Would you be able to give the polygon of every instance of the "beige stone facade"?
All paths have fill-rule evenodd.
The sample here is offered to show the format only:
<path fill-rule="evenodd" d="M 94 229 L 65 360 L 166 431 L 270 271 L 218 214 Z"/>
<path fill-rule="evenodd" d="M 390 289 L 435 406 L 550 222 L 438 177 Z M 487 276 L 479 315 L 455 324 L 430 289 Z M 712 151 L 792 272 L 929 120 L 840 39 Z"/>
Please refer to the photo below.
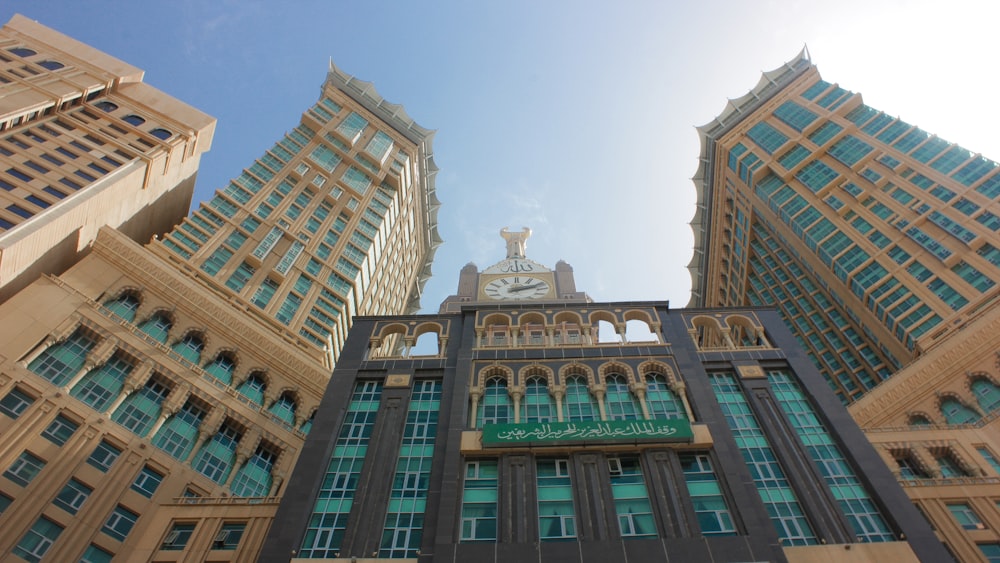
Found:
<path fill-rule="evenodd" d="M 211 142 L 214 120 L 143 84 L 140 70 L 17 16 L 0 34 L 0 70 L 18 79 L 0 83 L 0 134 L 0 182 L 24 181 L 0 193 L 0 284 L 13 280 L 0 294 L 0 559 L 59 561 L 247 561 L 256 559 L 354 315 L 416 312 L 438 238 L 431 131 L 418 126 L 401 107 L 383 100 L 372 86 L 331 66 L 318 101 L 289 133 L 185 220 L 199 158 Z M 5 197 L 43 203 L 44 211 L 16 220 Z M 88 186 L 72 186 L 108 167 Z"/>
<path fill-rule="evenodd" d="M 86 252 L 101 226 L 111 225 L 140 243 L 170 230 L 188 211 L 201 155 L 210 148 L 216 120 L 142 82 L 143 71 L 21 16 L 15 16 L 0 31 L 0 186 L 0 302 L 45 273 L 60 274 Z"/>

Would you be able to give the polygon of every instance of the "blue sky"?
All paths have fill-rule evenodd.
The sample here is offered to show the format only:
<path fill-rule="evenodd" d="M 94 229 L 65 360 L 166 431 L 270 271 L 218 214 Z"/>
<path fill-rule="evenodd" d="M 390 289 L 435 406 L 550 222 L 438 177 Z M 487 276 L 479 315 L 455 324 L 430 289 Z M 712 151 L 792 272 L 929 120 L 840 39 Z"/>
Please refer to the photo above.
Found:
<path fill-rule="evenodd" d="M 696 170 L 699 145 L 695 128 L 721 113 L 728 98 L 740 97 L 756 84 L 761 74 L 793 58 L 806 43 L 824 78 L 863 95 L 868 104 L 989 157 L 1000 158 L 999 117 L 993 107 L 1000 84 L 995 70 L 997 9 L 991 1 L 843 1 L 832 3 L 778 1 L 625 1 L 616 6 L 597 1 L 403 2 L 196 0 L 91 1 L 9 0 L 0 5 L 0 20 L 18 12 L 146 70 L 145 81 L 219 119 L 213 148 L 203 159 L 194 202 L 207 199 L 298 122 L 300 114 L 317 99 L 330 58 L 345 72 L 372 83 L 386 100 L 401 104 L 420 125 L 437 130 L 434 143 L 443 245 L 421 304 L 430 313 L 456 288 L 459 268 L 471 261 L 484 268 L 504 256 L 500 227 L 532 227 L 527 256 L 550 266 L 562 258 L 574 266 L 578 287 L 596 300 L 670 300 L 675 308 L 687 304 L 695 193 L 690 178 Z"/>

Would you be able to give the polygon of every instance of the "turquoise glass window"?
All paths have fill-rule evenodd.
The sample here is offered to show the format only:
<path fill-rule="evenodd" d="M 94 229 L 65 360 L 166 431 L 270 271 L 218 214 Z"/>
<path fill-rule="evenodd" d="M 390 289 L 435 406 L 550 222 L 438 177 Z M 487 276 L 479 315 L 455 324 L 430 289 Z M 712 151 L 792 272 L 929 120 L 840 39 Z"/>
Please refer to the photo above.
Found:
<path fill-rule="evenodd" d="M 74 376 L 83 366 L 87 355 L 96 344 L 96 339 L 81 328 L 77 328 L 67 339 L 49 347 L 28 365 L 28 369 L 57 386 L 61 386 Z"/>
<path fill-rule="evenodd" d="M 949 397 L 941 401 L 940 408 L 942 414 L 948 424 L 970 424 L 976 422 L 981 418 L 979 414 L 954 398 Z"/>
<path fill-rule="evenodd" d="M 134 368 L 134 364 L 121 352 L 116 352 L 107 362 L 98 368 L 90 371 L 73 387 L 70 394 L 99 412 L 104 412 L 120 393 L 125 381 Z"/>
<path fill-rule="evenodd" d="M 577 374 L 567 377 L 564 404 L 566 410 L 564 421 L 588 421 L 599 420 L 599 407 L 596 400 L 589 390 L 586 378 Z"/>
<path fill-rule="evenodd" d="M 136 313 L 140 303 L 138 298 L 130 293 L 125 293 L 114 299 L 105 303 L 106 308 L 115 315 L 125 320 L 130 322 L 134 321 Z"/>
<path fill-rule="evenodd" d="M 17 419 L 36 399 L 18 388 L 14 388 L 0 400 L 0 412 L 13 419 Z"/>
<path fill-rule="evenodd" d="M 295 400 L 286 392 L 281 395 L 272 405 L 269 409 L 269 412 L 290 425 L 294 425 L 295 421 L 296 405 Z"/>
<path fill-rule="evenodd" d="M 650 418 L 655 419 L 687 419 L 686 413 L 681 402 L 670 388 L 664 375 L 656 373 L 646 374 L 645 380 L 647 385 L 646 395 Z"/>
<path fill-rule="evenodd" d="M 555 401 L 549 393 L 545 378 L 534 376 L 526 379 L 524 396 L 521 401 L 521 422 L 552 422 L 557 420 Z"/>
<path fill-rule="evenodd" d="M 53 500 L 53 504 L 61 508 L 71 514 L 76 514 L 93 491 L 91 487 L 71 477 L 67 484 Z"/>
<path fill-rule="evenodd" d="M 264 393 L 266 389 L 266 383 L 261 374 L 255 372 L 250 374 L 248 378 L 237 388 L 237 391 L 258 405 L 263 405 Z"/>
<path fill-rule="evenodd" d="M 224 484 L 232 468 L 236 454 L 236 449 L 242 433 L 233 423 L 227 420 L 209 442 L 205 444 L 196 456 L 192 464 L 195 470 L 217 483 Z"/>
<path fill-rule="evenodd" d="M 818 117 L 816 114 L 796 103 L 791 101 L 785 101 L 779 108 L 775 110 L 774 115 L 780 120 L 797 131 L 801 132 Z"/>
<path fill-rule="evenodd" d="M 180 410 L 168 419 L 164 423 L 152 440 L 153 445 L 159 448 L 176 459 L 186 460 L 197 441 L 199 427 L 206 414 L 205 410 L 197 404 L 189 400 Z"/>
<path fill-rule="evenodd" d="M 817 540 L 794 492 L 759 423 L 734 376 L 729 373 L 710 374 L 710 382 L 723 413 L 747 464 L 759 494 L 766 507 L 780 539 L 783 545 L 815 545 Z"/>
<path fill-rule="evenodd" d="M 145 436 L 154 421 L 158 418 L 162 404 L 170 391 L 168 387 L 158 382 L 153 378 L 149 379 L 143 388 L 131 394 L 119 407 L 112 416 L 112 420 L 139 436 Z"/>
<path fill-rule="evenodd" d="M 166 343 L 169 332 L 172 327 L 172 321 L 163 313 L 157 313 L 139 325 L 140 330 L 147 334 L 155 340 L 161 343 Z"/>
<path fill-rule="evenodd" d="M 481 428 L 484 424 L 513 422 L 513 411 L 511 399 L 507 390 L 506 380 L 500 377 L 491 377 L 485 382 L 483 394 L 479 403 L 477 415 L 477 427 Z"/>
<path fill-rule="evenodd" d="M 3 476 L 9 480 L 25 488 L 42 470 L 46 464 L 44 460 L 24 450 L 19 456 L 4 473 Z"/>
<path fill-rule="evenodd" d="M 299 553 L 299 557 L 310 558 L 329 558 L 338 557 L 353 499 L 360 476 L 380 402 L 382 386 L 380 382 L 368 381 L 358 381 L 355 386 L 347 412 L 324 475 Z"/>
<path fill-rule="evenodd" d="M 657 537 L 657 530 L 640 462 L 637 456 L 622 456 L 608 458 L 612 495 L 622 537 L 632 538 L 649 537 Z"/>
<path fill-rule="evenodd" d="M 22 559 L 29 562 L 34 563 L 41 561 L 58 538 L 64 528 L 60 525 L 43 516 L 39 518 L 25 534 L 15 547 L 12 553 Z"/>
<path fill-rule="evenodd" d="M 172 350 L 184 358 L 193 363 L 197 364 L 200 360 L 201 353 L 204 347 L 203 339 L 196 333 L 190 332 L 172 346 Z"/>
<path fill-rule="evenodd" d="M 139 515 L 120 505 L 119 504 L 109 517 L 102 528 L 102 531 L 111 537 L 120 541 L 124 541 L 133 528 L 139 517 Z"/>
<path fill-rule="evenodd" d="M 691 498 L 702 534 L 707 536 L 712 535 L 718 536 L 735 535 L 736 531 L 732 515 L 727 505 L 709 456 L 705 454 L 681 454 L 679 458 L 684 475 L 689 494 Z"/>
<path fill-rule="evenodd" d="M 956 520 L 963 529 L 968 530 L 985 529 L 985 526 L 977 514 L 968 503 L 949 503 L 946 506 Z"/>
<path fill-rule="evenodd" d="M 608 374 L 606 381 L 606 391 L 605 400 L 606 412 L 608 420 L 637 420 L 642 419 L 642 411 L 635 396 L 631 393 L 625 376 L 620 374 Z"/>
<path fill-rule="evenodd" d="M 771 155 L 789 139 L 783 134 L 766 122 L 760 122 L 755 125 L 747 132 L 747 136 L 766 152 Z"/>
<path fill-rule="evenodd" d="M 441 381 L 425 380 L 416 383 L 411 397 L 387 512 L 378 556 L 392 558 L 417 557 L 421 545 L 425 507 L 441 399 Z"/>
<path fill-rule="evenodd" d="M 461 524 L 461 542 L 469 542 L 484 541 L 495 542 L 497 538 L 497 508 L 498 494 L 497 490 L 498 464 L 496 460 L 466 461 L 463 486 Z"/>
<path fill-rule="evenodd" d="M 235 363 L 232 358 L 224 354 L 218 354 L 215 359 L 204 367 L 205 372 L 222 382 L 228 384 L 232 383 L 232 376 L 235 369 Z"/>
<path fill-rule="evenodd" d="M 991 381 L 981 378 L 976 378 L 971 385 L 971 389 L 976 398 L 979 405 L 984 411 L 988 413 L 1000 408 L 1000 389 Z"/>
<path fill-rule="evenodd" d="M 234 478 L 231 491 L 234 496 L 241 497 L 263 497 L 268 496 L 272 483 L 271 470 L 278 455 L 261 444 L 253 455 L 239 470 Z"/>
<path fill-rule="evenodd" d="M 575 515 L 572 484 L 569 468 L 569 459 L 537 459 L 536 464 L 536 481 L 539 524 L 539 536 L 542 541 L 558 541 L 576 538 Z"/>
<path fill-rule="evenodd" d="M 779 403 L 811 457 L 819 468 L 825 482 L 832 492 L 844 514 L 850 522 L 856 536 L 868 542 L 895 541 L 894 537 L 878 508 L 827 429 L 820 420 L 815 410 L 789 372 L 781 370 L 768 371 L 768 380 Z"/>

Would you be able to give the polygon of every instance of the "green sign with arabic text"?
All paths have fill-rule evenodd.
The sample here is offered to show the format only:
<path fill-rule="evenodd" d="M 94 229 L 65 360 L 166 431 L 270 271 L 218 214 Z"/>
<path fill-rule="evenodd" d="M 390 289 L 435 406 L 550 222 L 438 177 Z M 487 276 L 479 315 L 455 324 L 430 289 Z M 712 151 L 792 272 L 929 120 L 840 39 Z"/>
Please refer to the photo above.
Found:
<path fill-rule="evenodd" d="M 663 420 L 617 421 L 588 421 L 510 424 L 485 424 L 482 430 L 482 442 L 485 447 L 520 446 L 534 446 L 579 444 L 654 442 L 690 442 L 693 438 L 693 432 L 689 421 L 682 419 Z"/>

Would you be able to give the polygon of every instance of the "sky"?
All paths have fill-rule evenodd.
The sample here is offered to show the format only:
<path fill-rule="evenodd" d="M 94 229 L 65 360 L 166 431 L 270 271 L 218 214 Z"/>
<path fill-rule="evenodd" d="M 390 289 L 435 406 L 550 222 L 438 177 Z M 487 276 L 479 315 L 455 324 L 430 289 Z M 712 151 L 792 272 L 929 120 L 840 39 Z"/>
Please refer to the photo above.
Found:
<path fill-rule="evenodd" d="M 382 1 L 125 0 L 5 0 L 0 6 L 0 21 L 19 13 L 145 70 L 145 82 L 219 119 L 212 148 L 202 159 L 193 207 L 223 187 L 299 121 L 301 113 L 318 99 L 330 59 L 346 73 L 372 83 L 387 101 L 400 104 L 419 125 L 436 130 L 433 143 L 442 244 L 422 299 L 423 312 L 434 313 L 443 299 L 456 291 L 459 269 L 470 261 L 483 268 L 505 257 L 499 229 L 531 227 L 527 256 L 551 267 L 561 258 L 574 267 L 577 287 L 597 301 L 666 300 L 681 308 L 690 300 L 694 183 L 700 143 L 696 129 L 721 113 L 728 99 L 741 97 L 757 83 L 762 73 L 793 59 L 805 45 L 825 80 L 862 94 L 867 104 L 988 157 L 1000 158 L 1000 113 L 994 109 L 1000 87 L 995 26 L 1000 4 L 990 0 L 841 0 L 837 2 L 678 0 L 601 2 L 590 0 Z"/>

